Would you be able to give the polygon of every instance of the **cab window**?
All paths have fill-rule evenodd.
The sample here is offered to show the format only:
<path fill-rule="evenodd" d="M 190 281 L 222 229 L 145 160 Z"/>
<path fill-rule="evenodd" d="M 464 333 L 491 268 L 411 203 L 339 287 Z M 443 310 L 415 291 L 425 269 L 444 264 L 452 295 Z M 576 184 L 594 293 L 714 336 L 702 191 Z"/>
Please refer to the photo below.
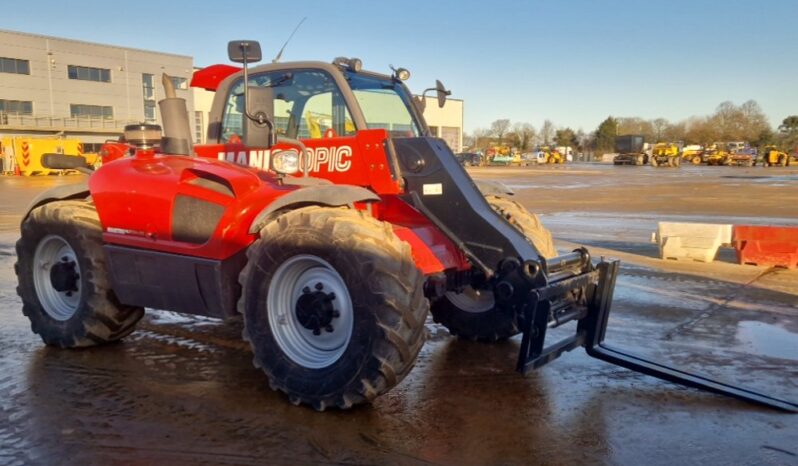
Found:
<path fill-rule="evenodd" d="M 353 136 L 356 129 L 339 89 L 330 75 L 320 70 L 292 70 L 264 73 L 250 76 L 250 85 L 267 86 L 273 88 L 274 104 L 274 122 L 277 133 L 290 138 L 311 139 L 322 138 L 326 135 L 341 136 Z M 222 122 L 221 140 L 226 143 L 234 135 L 242 136 L 243 130 L 244 97 L 243 79 L 232 85 L 225 107 Z"/>

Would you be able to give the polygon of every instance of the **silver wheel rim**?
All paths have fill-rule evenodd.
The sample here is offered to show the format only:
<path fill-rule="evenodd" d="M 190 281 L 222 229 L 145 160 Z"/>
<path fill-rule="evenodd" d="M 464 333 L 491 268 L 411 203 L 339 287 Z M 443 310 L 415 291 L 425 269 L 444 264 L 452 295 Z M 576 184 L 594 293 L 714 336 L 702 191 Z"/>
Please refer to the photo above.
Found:
<path fill-rule="evenodd" d="M 278 345 L 285 355 L 294 362 L 306 368 L 319 369 L 332 365 L 343 355 L 351 339 L 353 329 L 354 317 L 352 302 L 345 283 L 339 273 L 327 262 L 317 256 L 307 255 L 300 255 L 291 258 L 279 266 L 269 285 L 267 304 L 267 311 L 270 328 Z M 331 320 L 332 332 L 322 328 L 319 335 L 302 325 L 297 315 L 297 304 L 301 296 L 306 293 L 307 289 L 321 291 L 325 293 L 334 293 L 334 297 L 331 301 L 332 306 L 339 315 Z"/>
<path fill-rule="evenodd" d="M 495 299 L 492 291 L 486 290 L 476 290 L 469 286 L 464 289 L 462 293 L 447 292 L 446 297 L 450 302 L 458 308 L 466 312 L 473 313 L 480 313 L 489 311 L 495 307 Z"/>
<path fill-rule="evenodd" d="M 80 266 L 75 253 L 71 246 L 62 237 L 55 235 L 49 235 L 42 239 L 37 246 L 34 256 L 33 273 L 34 287 L 39 301 L 46 313 L 55 320 L 65 321 L 71 318 L 77 311 L 80 302 L 82 286 L 80 277 L 81 273 Z M 74 263 L 74 269 L 78 277 L 75 291 L 58 291 L 53 285 L 51 277 L 51 269 L 60 262 Z"/>

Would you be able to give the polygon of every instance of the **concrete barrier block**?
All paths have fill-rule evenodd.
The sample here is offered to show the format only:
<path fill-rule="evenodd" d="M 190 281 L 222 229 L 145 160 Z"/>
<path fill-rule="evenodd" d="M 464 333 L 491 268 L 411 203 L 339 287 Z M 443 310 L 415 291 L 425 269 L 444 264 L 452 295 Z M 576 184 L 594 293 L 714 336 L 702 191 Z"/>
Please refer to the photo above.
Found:
<path fill-rule="evenodd" d="M 682 223 L 672 222 L 659 222 L 657 235 L 661 259 L 684 260 L 693 260 L 703 262 L 712 262 L 721 246 L 731 244 L 732 236 L 732 225 L 725 224 Z"/>

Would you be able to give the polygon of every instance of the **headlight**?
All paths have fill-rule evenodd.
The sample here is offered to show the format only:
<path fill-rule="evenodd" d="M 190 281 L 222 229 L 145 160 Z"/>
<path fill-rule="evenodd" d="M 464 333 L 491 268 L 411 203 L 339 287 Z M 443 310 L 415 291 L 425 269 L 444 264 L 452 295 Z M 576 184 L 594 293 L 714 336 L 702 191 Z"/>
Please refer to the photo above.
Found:
<path fill-rule="evenodd" d="M 272 162 L 274 171 L 283 174 L 293 174 L 299 171 L 299 152 L 291 148 L 291 150 L 280 150 L 273 155 Z"/>

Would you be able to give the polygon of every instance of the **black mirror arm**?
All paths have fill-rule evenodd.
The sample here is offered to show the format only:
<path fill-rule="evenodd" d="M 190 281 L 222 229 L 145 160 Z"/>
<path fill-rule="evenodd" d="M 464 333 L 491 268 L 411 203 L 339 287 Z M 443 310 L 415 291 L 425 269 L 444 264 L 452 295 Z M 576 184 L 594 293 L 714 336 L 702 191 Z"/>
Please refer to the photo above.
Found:
<path fill-rule="evenodd" d="M 432 87 L 434 88 L 428 88 L 423 91 L 422 96 L 422 97 L 426 98 L 426 94 L 431 91 L 439 92 L 443 92 L 446 96 L 449 96 L 453 93 L 449 90 L 439 90 L 438 88 Z"/>
<path fill-rule="evenodd" d="M 244 112 L 247 117 L 261 126 L 265 125 L 269 127 L 269 145 L 272 146 L 276 144 L 276 134 L 273 122 L 265 115 L 261 113 L 254 115 L 249 111 L 249 94 L 248 90 L 249 86 L 248 71 L 248 64 L 247 49 L 243 48 L 242 52 L 243 58 L 242 62 L 243 66 L 244 96 Z"/>

